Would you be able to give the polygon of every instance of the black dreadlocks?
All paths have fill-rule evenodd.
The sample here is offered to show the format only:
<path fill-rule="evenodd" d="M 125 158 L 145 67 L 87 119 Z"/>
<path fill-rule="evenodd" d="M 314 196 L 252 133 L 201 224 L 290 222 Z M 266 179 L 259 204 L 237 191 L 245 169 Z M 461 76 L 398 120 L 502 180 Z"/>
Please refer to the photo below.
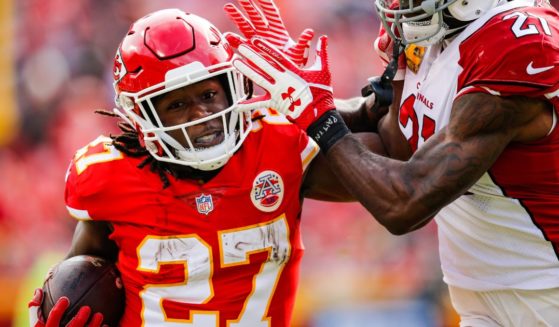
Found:
<path fill-rule="evenodd" d="M 109 135 L 115 148 L 129 156 L 138 158 L 141 157 L 146 157 L 137 167 L 141 169 L 149 165 L 151 172 L 158 174 L 163 184 L 163 188 L 170 186 L 170 181 L 166 174 L 169 173 L 175 177 L 177 177 L 176 173 L 165 163 L 154 159 L 149 153 L 147 149 L 140 144 L 138 134 L 134 127 L 125 122 L 122 121 L 117 124 L 122 133 L 118 135 Z M 111 117 L 120 118 L 118 115 L 112 112 L 104 110 L 96 110 L 95 113 Z"/>

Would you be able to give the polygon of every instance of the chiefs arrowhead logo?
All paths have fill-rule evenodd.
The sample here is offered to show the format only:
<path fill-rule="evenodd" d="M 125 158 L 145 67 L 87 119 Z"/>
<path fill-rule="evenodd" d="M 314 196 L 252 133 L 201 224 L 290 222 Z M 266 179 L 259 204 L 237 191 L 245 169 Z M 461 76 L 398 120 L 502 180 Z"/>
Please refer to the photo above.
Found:
<path fill-rule="evenodd" d="M 115 81 L 118 82 L 126 75 L 127 71 L 122 59 L 121 52 L 120 54 L 120 49 L 118 49 L 115 57 L 114 64 L 114 68 L 113 72 Z"/>

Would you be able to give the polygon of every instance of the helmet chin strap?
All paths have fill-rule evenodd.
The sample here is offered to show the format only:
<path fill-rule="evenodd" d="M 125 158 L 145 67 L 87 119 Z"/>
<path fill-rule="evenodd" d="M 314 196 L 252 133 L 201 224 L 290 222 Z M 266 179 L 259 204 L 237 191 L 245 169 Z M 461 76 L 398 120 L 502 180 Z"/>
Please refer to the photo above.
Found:
<path fill-rule="evenodd" d="M 164 132 L 157 132 L 158 136 L 172 149 L 170 149 L 177 158 L 188 162 L 188 164 L 182 164 L 199 170 L 208 171 L 220 168 L 227 163 L 231 153 L 235 146 L 236 133 L 230 134 L 225 134 L 225 139 L 220 143 L 211 147 L 202 149 L 187 149 L 170 135 Z"/>
<path fill-rule="evenodd" d="M 233 137 L 227 137 L 224 141 L 216 145 L 206 149 L 200 150 L 191 151 L 187 150 L 175 150 L 176 156 L 184 160 L 191 160 L 193 156 L 197 158 L 199 162 L 189 165 L 193 168 L 204 171 L 209 171 L 214 170 L 220 168 L 226 164 L 231 156 L 222 154 L 226 153 L 230 153 L 233 149 L 235 144 Z M 209 161 L 204 160 L 204 157 L 214 158 L 220 155 L 222 156 L 217 159 L 213 159 Z"/>

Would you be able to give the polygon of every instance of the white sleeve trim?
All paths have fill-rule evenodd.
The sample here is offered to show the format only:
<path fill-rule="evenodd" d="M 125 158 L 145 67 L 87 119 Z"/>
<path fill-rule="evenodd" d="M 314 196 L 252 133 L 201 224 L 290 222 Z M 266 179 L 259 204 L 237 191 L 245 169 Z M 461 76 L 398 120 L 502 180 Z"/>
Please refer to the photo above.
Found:
<path fill-rule="evenodd" d="M 480 92 L 484 92 L 490 94 L 490 95 L 501 96 L 500 92 L 497 91 L 484 86 L 468 86 L 463 88 L 456 94 L 457 95 L 453 98 L 456 99 L 461 96 L 465 93 L 467 93 L 471 90 L 473 89 L 477 89 L 479 93 Z"/>
<path fill-rule="evenodd" d="M 309 137 L 308 141 L 306 146 L 301 153 L 301 158 L 303 171 L 307 171 L 306 170 L 309 165 L 319 152 L 319 148 L 317 144 L 313 139 Z"/>
<path fill-rule="evenodd" d="M 68 206 L 66 206 L 67 209 L 71 216 L 78 220 L 90 220 L 92 219 L 89 214 L 87 210 L 85 210 L 75 209 Z"/>
<path fill-rule="evenodd" d="M 547 136 L 551 134 L 555 128 L 557 124 L 557 115 L 555 110 L 552 110 L 552 115 L 553 113 L 552 120 L 552 125 L 548 133 L 547 132 Z"/>
<path fill-rule="evenodd" d="M 545 94 L 545 96 L 549 99 L 551 99 L 555 97 L 559 97 L 559 89 L 558 89 L 553 92 Z"/>

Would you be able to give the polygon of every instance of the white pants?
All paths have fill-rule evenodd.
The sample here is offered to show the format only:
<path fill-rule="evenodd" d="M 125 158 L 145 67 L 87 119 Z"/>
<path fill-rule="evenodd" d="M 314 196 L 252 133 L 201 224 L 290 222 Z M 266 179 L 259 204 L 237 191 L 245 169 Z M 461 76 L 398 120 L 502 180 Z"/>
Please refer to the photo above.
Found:
<path fill-rule="evenodd" d="M 559 288 L 540 290 L 503 290 L 478 292 L 455 287 L 449 285 L 449 290 L 451 299 L 453 306 L 461 318 L 460 327 L 541 327 L 559 327 Z"/>

